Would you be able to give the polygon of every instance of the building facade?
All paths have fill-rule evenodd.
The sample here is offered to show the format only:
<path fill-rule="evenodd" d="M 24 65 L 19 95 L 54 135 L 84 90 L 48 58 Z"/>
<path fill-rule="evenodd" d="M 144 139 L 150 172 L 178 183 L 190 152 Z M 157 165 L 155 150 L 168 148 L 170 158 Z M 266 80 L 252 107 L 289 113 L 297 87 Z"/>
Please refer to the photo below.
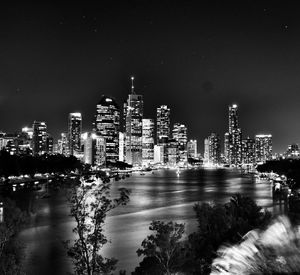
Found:
<path fill-rule="evenodd" d="M 149 165 L 154 163 L 154 120 L 152 119 L 143 119 L 142 122 L 142 161 L 143 165 Z"/>
<path fill-rule="evenodd" d="M 179 162 L 184 163 L 188 162 L 187 161 L 187 128 L 184 124 L 176 123 L 175 123 L 172 131 L 173 139 L 175 139 L 178 143 L 179 161 Z"/>
<path fill-rule="evenodd" d="M 105 138 L 106 146 L 106 161 L 115 162 L 119 160 L 119 141 L 120 119 L 120 110 L 118 105 L 114 99 L 103 95 L 97 106 L 97 110 L 95 118 L 94 129 L 95 133 Z"/>
<path fill-rule="evenodd" d="M 164 143 L 164 138 L 169 138 L 170 136 L 170 108 L 166 105 L 161 105 L 161 106 L 157 108 L 157 130 L 156 134 L 157 144 Z"/>
<path fill-rule="evenodd" d="M 197 140 L 190 140 L 189 142 L 188 140 L 187 147 L 187 154 L 188 158 L 198 158 L 197 145 Z"/>
<path fill-rule="evenodd" d="M 71 113 L 69 114 L 68 125 L 68 137 L 69 149 L 69 153 L 72 155 L 74 155 L 74 151 L 81 151 L 81 142 L 82 122 L 82 117 L 81 113 L 75 112 L 77 113 Z"/>
<path fill-rule="evenodd" d="M 83 134 L 84 146 L 84 155 L 83 160 L 84 158 L 84 163 L 89 164 L 96 167 L 101 167 L 105 166 L 106 162 L 106 158 L 105 153 L 106 152 L 105 145 L 105 138 L 95 133 L 85 133 Z"/>
<path fill-rule="evenodd" d="M 126 163 L 133 165 L 142 165 L 142 130 L 143 108 L 143 99 L 142 95 L 135 94 L 133 83 L 131 93 L 128 98 L 126 105 L 126 135 L 125 139 L 126 153 Z M 133 77 L 132 79 L 132 84 L 133 82 Z"/>
<path fill-rule="evenodd" d="M 33 155 L 43 155 L 41 154 L 47 153 L 47 126 L 45 122 L 35 121 L 34 120 L 33 126 L 32 147 L 33 151 Z"/>
<path fill-rule="evenodd" d="M 229 106 L 228 113 L 228 125 L 229 125 L 227 134 L 226 132 L 225 134 L 224 147 L 224 153 L 226 160 L 229 165 L 236 166 L 240 165 L 242 162 L 242 132 L 240 128 L 239 129 L 238 118 L 238 106 L 235 104 L 233 104 Z"/>
<path fill-rule="evenodd" d="M 256 159 L 256 163 L 263 163 L 267 161 L 272 159 L 272 135 L 270 134 L 261 134 L 255 136 L 255 148 L 256 156 L 255 154 Z"/>

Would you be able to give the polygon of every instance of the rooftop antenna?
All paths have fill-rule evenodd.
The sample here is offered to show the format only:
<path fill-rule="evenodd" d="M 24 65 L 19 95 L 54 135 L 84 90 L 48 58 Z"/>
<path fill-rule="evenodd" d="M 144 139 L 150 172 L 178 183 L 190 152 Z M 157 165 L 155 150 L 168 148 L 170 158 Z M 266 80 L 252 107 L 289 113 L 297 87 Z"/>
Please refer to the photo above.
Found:
<path fill-rule="evenodd" d="M 134 78 L 135 77 L 131 76 L 131 93 L 134 94 Z"/>

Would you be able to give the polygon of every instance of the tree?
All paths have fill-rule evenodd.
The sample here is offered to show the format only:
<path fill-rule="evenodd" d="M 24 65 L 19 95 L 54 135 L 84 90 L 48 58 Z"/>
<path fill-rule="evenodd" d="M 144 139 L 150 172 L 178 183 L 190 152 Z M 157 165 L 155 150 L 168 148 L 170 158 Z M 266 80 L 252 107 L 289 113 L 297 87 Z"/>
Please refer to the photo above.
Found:
<path fill-rule="evenodd" d="M 177 223 L 171 222 L 166 223 L 161 221 L 153 221 L 150 225 L 149 229 L 156 233 L 147 237 L 141 244 L 142 248 L 138 249 L 137 252 L 138 256 L 145 255 L 142 265 L 147 266 L 152 270 L 152 272 L 138 273 L 141 274 L 175 274 L 175 272 L 179 270 L 182 264 L 182 258 L 184 247 L 182 242 L 182 238 L 185 229 L 185 225 Z"/>
<path fill-rule="evenodd" d="M 1 199 L 0 197 L 0 201 L 3 202 L 4 213 L 3 222 L 0 223 L 0 274 L 15 275 L 19 275 L 23 274 L 21 262 L 22 258 L 22 250 L 20 245 L 17 240 L 17 235 L 22 225 L 26 221 L 26 217 L 24 213 L 20 209 L 16 207 L 15 203 L 9 199 Z"/>
<path fill-rule="evenodd" d="M 109 259 L 103 257 L 100 253 L 101 249 L 108 241 L 107 237 L 104 234 L 103 226 L 108 212 L 120 205 L 125 205 L 129 200 L 129 191 L 124 188 L 119 189 L 119 198 L 111 198 L 110 193 L 110 185 L 106 183 L 102 183 L 97 185 L 94 183 L 87 185 L 85 183 L 81 183 L 79 187 L 74 187 L 69 198 L 71 212 L 71 216 L 75 218 L 76 225 L 73 231 L 77 237 L 73 243 L 67 241 L 68 254 L 72 259 L 74 266 L 74 270 L 75 274 L 82 275 L 111 274 L 115 268 L 117 260 L 113 258 Z"/>
<path fill-rule="evenodd" d="M 194 271 L 198 274 L 209 273 L 212 260 L 216 256 L 216 252 L 220 245 L 226 242 L 232 244 L 239 242 L 244 234 L 253 229 L 265 226 L 271 217 L 270 213 L 262 210 L 262 208 L 257 205 L 253 199 L 236 194 L 231 198 L 230 202 L 223 205 L 217 204 L 210 204 L 206 203 L 200 204 L 196 204 L 194 208 L 198 222 L 198 230 L 190 235 L 189 236 L 189 244 L 191 252 L 194 258 L 190 265 L 195 267 Z M 203 269 L 203 271 L 198 270 Z"/>

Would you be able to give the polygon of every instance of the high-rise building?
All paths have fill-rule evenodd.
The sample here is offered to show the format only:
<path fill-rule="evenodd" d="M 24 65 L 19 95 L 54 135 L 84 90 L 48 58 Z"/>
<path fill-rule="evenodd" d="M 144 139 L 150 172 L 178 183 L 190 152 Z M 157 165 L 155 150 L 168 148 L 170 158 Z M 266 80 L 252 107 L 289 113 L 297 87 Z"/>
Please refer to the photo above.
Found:
<path fill-rule="evenodd" d="M 242 163 L 245 165 L 251 165 L 255 164 L 255 139 L 248 137 L 246 138 L 248 139 L 243 139 L 242 142 Z"/>
<path fill-rule="evenodd" d="M 187 161 L 187 128 L 184 124 L 176 123 L 175 122 L 172 133 L 173 135 L 173 139 L 175 139 L 178 143 L 179 158 L 179 162 L 184 163 L 188 162 Z"/>
<path fill-rule="evenodd" d="M 154 120 L 152 119 L 143 119 L 142 122 L 142 161 L 143 165 L 146 165 L 153 164 L 154 160 Z"/>
<path fill-rule="evenodd" d="M 32 146 L 33 150 L 33 155 L 41 155 L 47 152 L 47 127 L 45 122 L 34 121 L 33 126 Z"/>
<path fill-rule="evenodd" d="M 68 132 L 69 146 L 70 154 L 72 155 L 74 154 L 74 150 L 77 151 L 81 151 L 81 142 L 82 122 L 82 117 L 81 113 L 77 113 L 79 112 L 75 113 L 71 113 L 69 114 L 68 127 Z"/>
<path fill-rule="evenodd" d="M 125 134 L 123 132 L 119 132 L 119 161 L 124 162 L 125 160 Z"/>
<path fill-rule="evenodd" d="M 70 154 L 69 147 L 69 143 L 68 138 L 66 133 L 61 133 L 61 137 L 58 141 L 58 146 L 57 150 L 59 154 L 61 154 L 65 156 L 69 156 Z"/>
<path fill-rule="evenodd" d="M 242 160 L 242 133 L 240 128 L 238 128 L 238 107 L 235 103 L 229 106 L 228 120 L 229 124 L 229 131 L 225 135 L 224 149 L 224 153 L 225 157 L 230 165 L 236 166 L 240 164 L 241 164 Z"/>
<path fill-rule="evenodd" d="M 160 145 L 154 145 L 154 163 L 157 164 L 163 164 L 164 162 L 164 151 L 165 147 Z"/>
<path fill-rule="evenodd" d="M 270 134 L 261 134 L 255 136 L 255 141 L 256 159 L 256 163 L 260 163 L 265 162 L 272 159 L 272 135 Z"/>
<path fill-rule="evenodd" d="M 220 140 L 220 136 L 215 133 L 211 133 L 210 136 L 207 137 L 204 142 L 205 151 L 204 154 L 204 162 L 208 164 L 215 165 L 216 165 L 220 164 L 221 160 Z"/>
<path fill-rule="evenodd" d="M 143 99 L 142 95 L 137 95 L 134 90 L 133 82 L 134 78 L 132 76 L 131 80 L 132 80 L 131 94 L 129 94 L 126 106 L 126 147 L 126 162 L 133 165 L 142 165 L 142 129 L 143 107 Z"/>
<path fill-rule="evenodd" d="M 188 140 L 187 147 L 187 152 L 188 158 L 196 158 L 198 157 L 197 146 L 197 140 L 190 140 L 189 142 Z"/>
<path fill-rule="evenodd" d="M 179 142 L 175 139 L 169 139 L 167 147 L 167 151 L 168 159 L 167 163 L 169 166 L 173 166 L 173 167 L 177 165 L 180 160 L 179 146 Z"/>
<path fill-rule="evenodd" d="M 84 133 L 83 135 L 84 147 L 84 158 L 83 156 L 84 163 L 94 166 L 100 167 L 105 165 L 106 156 L 105 155 L 105 138 L 95 133 Z"/>
<path fill-rule="evenodd" d="M 52 154 L 53 152 L 53 142 L 54 144 L 53 140 L 53 137 L 49 134 L 47 132 L 46 145 L 46 149 L 47 153 Z"/>
<path fill-rule="evenodd" d="M 169 138 L 170 136 L 170 107 L 169 109 L 167 105 L 161 105 L 161 106 L 157 108 L 157 134 L 156 136 L 157 140 L 157 144 L 164 143 L 164 138 Z"/>
<path fill-rule="evenodd" d="M 94 129 L 97 134 L 105 138 L 106 144 L 106 161 L 114 162 L 119 160 L 119 141 L 120 119 L 120 110 L 118 105 L 114 99 L 107 96 L 103 96 L 97 105 L 97 111 L 95 119 Z"/>

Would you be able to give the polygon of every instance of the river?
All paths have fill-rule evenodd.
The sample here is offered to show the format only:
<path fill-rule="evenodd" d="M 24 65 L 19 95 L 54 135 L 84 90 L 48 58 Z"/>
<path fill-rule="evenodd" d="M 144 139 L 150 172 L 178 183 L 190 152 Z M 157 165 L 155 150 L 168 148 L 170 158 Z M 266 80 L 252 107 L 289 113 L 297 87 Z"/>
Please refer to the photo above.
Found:
<path fill-rule="evenodd" d="M 115 209 L 107 219 L 105 231 L 111 242 L 103 248 L 103 254 L 108 257 L 114 257 L 118 259 L 118 269 L 126 269 L 129 275 L 139 261 L 136 252 L 142 241 L 149 233 L 148 227 L 152 220 L 171 220 L 186 223 L 186 235 L 196 229 L 196 224 L 193 206 L 196 202 L 209 202 L 226 203 L 233 194 L 238 193 L 252 197 L 258 204 L 271 210 L 280 211 L 279 206 L 273 206 L 271 185 L 267 182 L 256 182 L 252 175 L 245 175 L 237 171 L 226 169 L 198 169 L 182 171 L 178 177 L 175 170 L 161 170 L 143 175 L 137 174 L 123 180 L 112 183 L 112 193 L 116 194 L 118 188 L 125 187 L 131 190 L 130 201 L 127 205 Z M 49 198 L 40 199 L 35 197 L 38 193 L 34 194 L 33 202 L 36 213 L 31 217 L 28 225 L 20 232 L 20 240 L 24 244 L 25 254 L 24 262 L 27 274 L 66 274 L 67 271 L 71 271 L 71 264 L 66 254 L 63 241 L 73 238 L 72 228 L 75 226 L 69 214 L 69 209 L 66 200 L 66 190 L 59 191 L 53 191 Z"/>

